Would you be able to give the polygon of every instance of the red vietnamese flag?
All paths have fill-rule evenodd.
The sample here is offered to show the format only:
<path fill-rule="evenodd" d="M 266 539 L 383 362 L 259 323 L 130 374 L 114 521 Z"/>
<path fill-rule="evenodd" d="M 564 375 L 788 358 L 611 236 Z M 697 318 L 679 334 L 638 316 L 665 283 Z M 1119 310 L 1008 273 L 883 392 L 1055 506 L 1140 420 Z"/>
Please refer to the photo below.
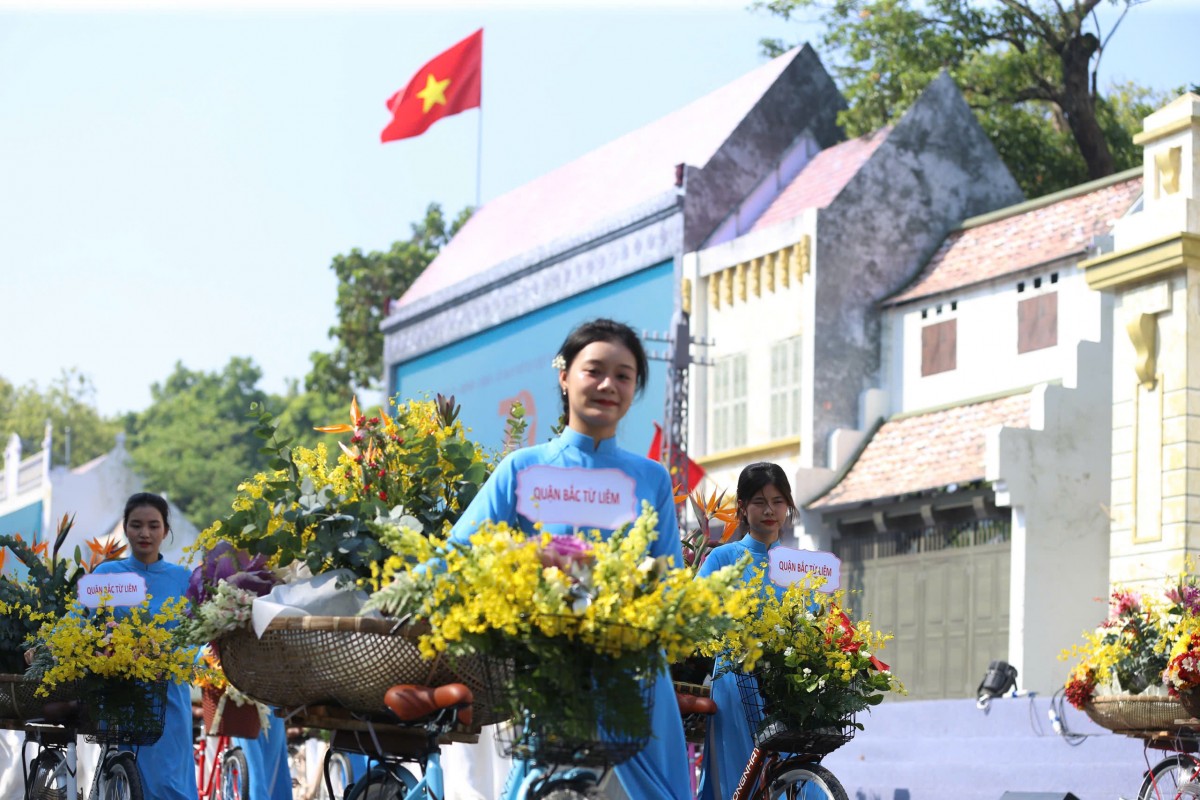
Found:
<path fill-rule="evenodd" d="M 662 427 L 655 421 L 654 425 L 655 431 L 647 456 L 651 460 L 661 462 L 664 448 Z M 687 482 L 689 490 L 696 488 L 700 482 L 706 475 L 706 471 L 698 464 L 685 455 L 687 462 Z M 675 476 L 672 476 L 672 481 L 675 481 Z"/>
<path fill-rule="evenodd" d="M 438 120 L 481 105 L 482 28 L 428 62 L 415 74 L 406 87 L 388 100 L 387 107 L 394 117 L 381 134 L 381 141 L 386 142 L 417 136 L 425 131 Z"/>

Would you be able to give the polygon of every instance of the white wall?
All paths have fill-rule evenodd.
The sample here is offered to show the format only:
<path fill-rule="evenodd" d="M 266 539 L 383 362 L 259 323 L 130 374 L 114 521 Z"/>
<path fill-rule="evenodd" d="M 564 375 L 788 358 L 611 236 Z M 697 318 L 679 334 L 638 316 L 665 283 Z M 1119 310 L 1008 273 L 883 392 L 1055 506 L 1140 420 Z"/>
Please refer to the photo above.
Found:
<path fill-rule="evenodd" d="M 1067 385 L 1076 385 L 1076 344 L 1081 341 L 1099 341 L 1103 315 L 1101 294 L 1088 289 L 1082 272 L 1073 264 L 1060 264 L 960 292 L 888 310 L 887 334 L 889 338 L 887 351 L 893 414 L 935 407 L 1048 381 L 1062 381 Z M 1017 348 L 1017 306 L 1020 300 L 1053 291 L 1058 293 L 1058 345 L 1018 355 Z M 949 319 L 957 319 L 956 369 L 924 377 L 921 373 L 922 327 Z M 1041 288 L 1032 288 L 1035 277 L 1043 279 Z M 1025 292 L 1017 292 L 1018 281 L 1025 283 Z M 1051 284 L 1050 277 L 1057 272 L 1057 283 Z"/>
<path fill-rule="evenodd" d="M 1056 658 L 1063 649 L 1079 641 L 1080 633 L 1094 628 L 1105 616 L 1108 581 L 1111 475 L 1110 436 L 1112 406 L 1109 391 L 1112 376 L 1111 335 L 1102 342 L 1083 342 L 1076 347 L 1080 377 L 1077 389 L 1041 384 L 1032 394 L 1030 429 L 998 428 L 989 437 L 987 453 L 987 479 L 996 482 L 996 505 L 1011 505 L 1013 516 L 1008 660 L 1020 671 L 1022 688 L 1050 694 L 1063 684 L 1071 665 Z"/>

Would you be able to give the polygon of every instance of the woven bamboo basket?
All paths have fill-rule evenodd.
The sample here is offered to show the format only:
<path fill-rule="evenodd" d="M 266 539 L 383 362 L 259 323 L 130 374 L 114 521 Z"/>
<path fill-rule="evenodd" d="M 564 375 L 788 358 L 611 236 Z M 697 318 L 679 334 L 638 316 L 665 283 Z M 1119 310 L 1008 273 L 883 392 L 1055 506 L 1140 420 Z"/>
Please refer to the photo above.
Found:
<path fill-rule="evenodd" d="M 1157 731 L 1173 730 L 1179 727 L 1175 720 L 1191 717 L 1178 699 L 1165 696 L 1123 695 L 1094 697 L 1083 709 L 1097 725 L 1116 732 Z"/>
<path fill-rule="evenodd" d="M 250 630 L 233 631 L 217 640 L 222 666 L 229 681 L 246 695 L 268 705 L 291 708 L 314 704 L 332 704 L 366 715 L 380 712 L 385 691 L 397 684 L 438 685 L 460 681 L 475 693 L 474 724 L 487 725 L 501 720 L 481 657 L 423 659 L 418 648 L 418 637 L 429 630 L 427 624 L 360 617 L 276 617 L 259 638 Z"/>

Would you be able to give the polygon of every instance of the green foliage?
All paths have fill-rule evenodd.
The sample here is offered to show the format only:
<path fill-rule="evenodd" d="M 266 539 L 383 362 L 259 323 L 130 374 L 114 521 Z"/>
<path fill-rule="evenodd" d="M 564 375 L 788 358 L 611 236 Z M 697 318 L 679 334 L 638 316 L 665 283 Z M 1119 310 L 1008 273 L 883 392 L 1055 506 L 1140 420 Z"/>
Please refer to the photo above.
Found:
<path fill-rule="evenodd" d="M 0 377 L 0 433 L 5 442 L 13 431 L 21 438 L 25 455 L 41 450 L 46 420 L 53 424 L 52 463 L 58 465 L 67 464 L 68 428 L 70 447 L 69 466 L 75 467 L 111 450 L 120 427 L 119 420 L 103 417 L 94 405 L 95 390 L 90 378 L 75 370 L 65 370 L 42 391 L 33 383 L 17 387 Z"/>
<path fill-rule="evenodd" d="M 832 57 L 833 71 L 851 107 L 839 117 L 850 137 L 868 133 L 895 121 L 943 69 L 947 69 L 1027 196 L 1038 196 L 1137 165 L 1142 158 L 1130 139 L 1141 126 L 1141 110 L 1162 102 L 1153 92 L 1130 84 L 1112 87 L 1104 98 L 1093 95 L 1092 72 L 1101 46 L 1117 28 L 1103 31 L 1092 11 L 1102 0 L 1077 0 L 1070 4 L 1008 0 L 986 4 L 971 0 L 838 0 L 830 5 L 814 0 L 756 0 L 754 7 L 788 19 L 815 10 L 827 30 L 822 39 L 826 57 Z M 764 51 L 775 55 L 787 48 L 780 40 L 763 40 Z M 1108 0 L 1128 10 L 1140 0 Z"/>
<path fill-rule="evenodd" d="M 34 546 L 26 543 L 20 535 L 0 535 L 0 553 L 6 548 L 27 568 L 27 576 L 20 581 L 5 575 L 0 578 L 0 646 L 0 672 L 13 674 L 26 671 L 23 654 L 28 639 L 39 629 L 43 615 L 61 616 L 65 611 L 67 604 L 75 596 L 75 587 L 80 576 L 88 571 L 78 548 L 71 558 L 59 557 L 59 551 L 73 524 L 73 518 L 64 518 L 60 524 L 52 550 L 47 556 L 45 544 Z"/>
<path fill-rule="evenodd" d="M 261 405 L 254 408 L 252 435 L 262 444 L 258 454 L 267 459 L 265 476 L 252 481 L 233 504 L 233 512 L 224 516 L 216 535 L 253 554 L 266 555 L 273 564 L 286 565 L 295 560 L 303 561 L 314 574 L 344 568 L 363 581 L 390 553 L 380 542 L 381 523 L 404 524 L 417 530 L 441 534 L 456 521 L 489 476 L 492 466 L 480 446 L 466 438 L 453 398 L 438 397 L 435 402 L 413 402 L 397 407 L 395 416 L 364 417 L 354 404 L 352 425 L 329 426 L 337 433 L 352 433 L 351 445 L 333 470 L 313 469 L 310 449 L 292 447 L 293 439 L 280 434 L 277 419 Z"/>
<path fill-rule="evenodd" d="M 244 420 L 250 405 L 266 401 L 267 394 L 257 387 L 262 372 L 250 359 L 235 357 L 220 372 L 208 373 L 189 370 L 180 363 L 164 382 L 152 385 L 152 404 L 141 413 L 127 417 L 128 445 L 134 467 L 144 479 L 148 490 L 167 494 L 192 521 L 202 526 L 224 515 L 242 477 L 266 467 L 267 458 L 258 452 L 261 444 Z"/>
<path fill-rule="evenodd" d="M 331 266 L 338 278 L 337 323 L 328 331 L 335 344 L 332 353 L 315 352 L 310 356 L 312 367 L 305 381 L 309 390 L 336 397 L 340 402 L 349 402 L 354 387 L 379 388 L 383 377 L 383 336 L 380 326 L 385 316 L 387 301 L 399 298 L 468 219 L 473 209 L 465 208 L 452 222 L 446 219 L 439 204 L 430 203 L 423 221 L 412 224 L 412 234 L 408 239 L 395 242 L 387 252 L 362 253 L 357 247 L 345 255 L 336 255 Z"/>

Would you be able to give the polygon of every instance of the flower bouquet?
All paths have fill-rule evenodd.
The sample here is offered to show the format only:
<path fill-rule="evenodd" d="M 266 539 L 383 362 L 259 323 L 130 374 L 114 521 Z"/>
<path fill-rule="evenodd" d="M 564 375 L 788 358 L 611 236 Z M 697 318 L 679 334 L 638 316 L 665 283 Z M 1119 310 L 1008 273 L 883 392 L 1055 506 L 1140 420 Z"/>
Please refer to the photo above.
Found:
<path fill-rule="evenodd" d="M 41 682 L 36 694 L 47 698 L 58 687 L 74 685 L 83 701 L 86 716 L 81 727 L 94 740 L 125 744 L 148 744 L 157 740 L 162 732 L 166 703 L 166 682 L 187 683 L 192 680 L 194 652 L 177 645 L 170 629 L 181 618 L 184 601 L 166 602 L 158 613 L 151 614 L 146 602 L 128 609 L 112 609 L 102 601 L 96 609 L 88 609 L 73 599 L 62 616 L 44 618 L 35 636 L 38 644 L 28 676 Z"/>
<path fill-rule="evenodd" d="M 37 695 L 38 683 L 24 675 L 26 668 L 24 652 L 31 647 L 35 635 L 44 620 L 64 614 L 81 576 L 90 572 L 101 562 L 122 556 L 124 545 L 92 539 L 85 542 L 88 552 L 86 558 L 78 548 L 71 558 L 59 556 L 59 552 L 73 526 L 74 518 L 64 515 L 59 523 L 52 548 L 49 542 L 29 544 L 18 534 L 0 536 L 0 718 L 23 720 L 40 716 L 44 702 L 75 697 L 74 686 L 64 686 L 49 695 Z M 8 554 L 15 556 L 16 563 L 10 566 L 6 563 Z"/>
<path fill-rule="evenodd" d="M 737 585 L 743 565 L 727 568 L 701 580 L 649 554 L 658 521 L 648 504 L 632 527 L 603 539 L 598 532 L 577 536 L 527 535 L 502 523 L 481 525 L 468 545 L 423 536 L 399 526 L 382 534 L 394 555 L 379 571 L 380 586 L 367 605 L 389 614 L 427 619 L 431 628 L 418 642 L 428 657 L 444 652 L 456 657 L 484 653 L 497 673 L 492 680 L 504 688 L 500 701 L 520 722 L 500 735 L 506 749 L 515 756 L 584 763 L 616 763 L 636 753 L 650 733 L 649 691 L 667 665 L 729 629 L 751 602 L 751 589 Z"/>
<path fill-rule="evenodd" d="M 730 540 L 736 528 L 736 509 L 732 500 L 726 498 L 725 492 L 711 492 L 707 499 L 699 489 L 689 494 L 676 494 L 675 499 L 676 505 L 687 505 L 695 519 L 695 526 L 685 532 L 681 528 L 681 542 L 685 565 L 695 574 L 709 554 L 715 547 Z M 712 658 L 695 652 L 670 665 L 671 674 L 678 693 L 709 697 L 709 689 L 705 682 L 712 672 L 714 663 Z M 719 533 L 715 531 L 713 523 L 719 523 L 724 527 Z M 702 741 L 702 736 L 693 731 L 688 735 Z"/>
<path fill-rule="evenodd" d="M 379 532 L 401 524 L 418 535 L 444 533 L 457 519 L 491 472 L 492 457 L 467 437 L 452 397 L 402 403 L 369 418 L 352 402 L 349 423 L 318 428 L 325 433 L 351 433 L 332 466 L 323 443 L 310 450 L 278 439 L 272 415 L 257 410 L 257 433 L 276 456 L 269 471 L 241 484 L 231 514 L 202 533 L 199 548 L 206 552 L 205 564 L 239 551 L 237 567 L 214 566 L 205 584 L 213 588 L 194 616 L 201 621 L 211 612 L 227 622 L 217 640 L 225 673 L 235 686 L 258 701 L 291 707 L 314 703 L 338 705 L 362 715 L 381 711 L 383 693 L 395 683 L 461 680 L 482 694 L 483 679 L 475 675 L 457 675 L 444 664 L 425 660 L 417 648 L 414 625 L 355 616 L 362 602 L 352 600 L 359 587 L 369 587 L 379 564 L 392 554 Z M 243 576 L 254 571 L 266 580 L 267 569 L 286 584 L 274 592 L 307 591 L 336 577 L 336 602 L 310 610 L 310 617 L 276 617 L 258 637 L 241 622 L 250 616 Z M 238 580 L 222 582 L 218 577 L 231 569 L 240 570 Z M 477 707 L 476 722 L 488 723 L 490 714 Z"/>
<path fill-rule="evenodd" d="M 38 628 L 43 615 L 61 615 L 75 592 L 75 587 L 80 577 L 88 573 L 103 561 L 121 557 L 125 550 L 124 545 L 92 539 L 85 543 L 89 551 L 86 559 L 78 548 L 72 557 L 59 556 L 60 549 L 73 527 L 74 519 L 65 515 L 59 522 L 52 548 L 49 542 L 29 544 L 18 534 L 0 536 L 0 673 L 24 673 L 26 666 L 23 653 L 27 648 L 27 641 Z M 16 558 L 15 567 L 5 572 L 9 552 Z"/>
<path fill-rule="evenodd" d="M 1065 696 L 1073 706 L 1084 711 L 1099 725 L 1115 731 L 1164 730 L 1175 728 L 1174 720 L 1186 714 L 1175 694 L 1180 686 L 1171 687 L 1164 679 L 1173 646 L 1184 638 L 1195 612 L 1189 609 L 1190 581 L 1184 580 L 1166 592 L 1146 594 L 1122 588 L 1114 589 L 1110 597 L 1109 616 L 1093 631 L 1083 633 L 1085 642 L 1064 651 L 1059 658 L 1078 658 L 1065 684 Z"/>
<path fill-rule="evenodd" d="M 771 593 L 761 596 L 755 588 L 756 606 L 743 623 L 717 643 L 723 652 L 722 673 L 736 672 L 746 713 L 759 746 L 795 752 L 824 753 L 845 742 L 862 724 L 855 720 L 856 713 L 880 703 L 887 692 L 905 693 L 902 685 L 876 654 L 892 636 L 873 630 L 868 620 L 854 622 L 843 609 L 843 591 L 827 594 L 816 590 L 824 579 L 810 577 L 792 585 L 780 596 Z M 763 580 L 760 574 L 751 585 Z"/>

